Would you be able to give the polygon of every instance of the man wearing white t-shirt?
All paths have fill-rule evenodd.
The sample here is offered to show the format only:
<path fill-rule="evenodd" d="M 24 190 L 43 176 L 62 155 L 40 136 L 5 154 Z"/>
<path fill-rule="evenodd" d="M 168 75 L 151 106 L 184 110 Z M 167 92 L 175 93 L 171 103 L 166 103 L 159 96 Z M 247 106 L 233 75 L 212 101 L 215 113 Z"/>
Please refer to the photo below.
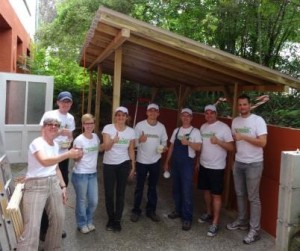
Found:
<path fill-rule="evenodd" d="M 66 152 L 70 146 L 73 139 L 73 132 L 75 129 L 75 123 L 74 116 L 69 113 L 73 102 L 71 92 L 64 91 L 59 93 L 57 100 L 58 109 L 45 112 L 39 124 L 42 125 L 45 118 L 52 117 L 56 118 L 62 123 L 59 130 L 58 135 L 55 139 L 55 143 L 56 141 L 60 147 L 59 152 L 60 154 Z M 66 185 L 68 185 L 69 178 L 68 177 L 68 159 L 59 163 L 59 167 L 61 170 Z"/>
<path fill-rule="evenodd" d="M 136 180 L 137 178 L 134 199 L 134 207 L 132 210 L 131 221 L 135 222 L 138 221 L 142 211 L 141 211 L 140 207 L 143 195 L 144 186 L 148 173 L 148 186 L 146 212 L 146 216 L 150 218 L 152 221 L 157 222 L 161 219 L 156 215 L 157 195 L 156 187 L 158 182 L 160 171 L 160 163 L 161 155 L 166 149 L 167 141 L 168 137 L 166 131 L 165 126 L 157 120 L 159 113 L 159 106 L 153 103 L 148 105 L 146 114 L 148 118 L 138 123 L 135 128 L 137 151 Z"/>
<path fill-rule="evenodd" d="M 71 93 L 67 91 L 62 91 L 64 92 L 60 92 L 57 98 L 57 102 L 58 109 L 45 112 L 40 122 L 41 127 L 45 119 L 50 118 L 56 118 L 60 123 L 60 127 L 57 136 L 54 140 L 59 146 L 59 154 L 62 154 L 68 151 L 73 140 L 73 132 L 75 129 L 75 123 L 74 116 L 69 113 L 70 110 L 73 103 L 73 99 Z M 58 164 L 63 178 L 67 187 L 69 182 L 68 171 L 69 159 L 65 159 Z M 43 240 L 48 228 L 48 219 L 45 212 L 42 219 L 41 228 L 41 240 Z M 65 238 L 67 233 L 63 232 L 62 237 Z"/>
<path fill-rule="evenodd" d="M 227 151 L 234 151 L 234 146 L 231 131 L 229 126 L 217 119 L 217 110 L 215 105 L 206 105 L 204 111 L 206 122 L 201 126 L 200 131 L 202 139 L 202 145 L 200 157 L 200 162 L 198 182 L 198 188 L 203 190 L 206 207 L 206 212 L 200 216 L 199 221 L 200 223 L 212 221 L 212 222 L 208 229 L 207 235 L 211 237 L 215 236 L 217 234 L 219 226 L 220 214 L 222 203 L 223 182 L 224 178 L 224 171 L 226 164 Z"/>
<path fill-rule="evenodd" d="M 235 221 L 227 225 L 227 229 L 231 230 L 248 228 L 247 211 L 247 197 L 250 203 L 250 230 L 243 240 L 244 244 L 249 244 L 260 239 L 259 230 L 260 232 L 261 203 L 259 193 L 259 189 L 263 168 L 263 149 L 267 142 L 267 127 L 263 118 L 259 116 L 250 113 L 251 108 L 250 99 L 247 95 L 243 94 L 238 99 L 238 107 L 240 115 L 233 120 L 232 125 L 232 132 L 236 145 L 236 149 L 235 162 L 233 170 L 233 174 L 236 194 L 237 198 L 238 216 Z"/>

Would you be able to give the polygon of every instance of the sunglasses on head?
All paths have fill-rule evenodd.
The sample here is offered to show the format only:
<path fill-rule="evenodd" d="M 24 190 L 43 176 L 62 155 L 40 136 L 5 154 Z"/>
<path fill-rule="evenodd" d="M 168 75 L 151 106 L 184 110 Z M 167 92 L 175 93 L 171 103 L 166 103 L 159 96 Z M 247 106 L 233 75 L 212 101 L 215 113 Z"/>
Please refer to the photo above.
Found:
<path fill-rule="evenodd" d="M 49 123 L 45 125 L 49 127 L 54 127 L 59 128 L 60 126 L 60 124 L 54 123 Z"/>

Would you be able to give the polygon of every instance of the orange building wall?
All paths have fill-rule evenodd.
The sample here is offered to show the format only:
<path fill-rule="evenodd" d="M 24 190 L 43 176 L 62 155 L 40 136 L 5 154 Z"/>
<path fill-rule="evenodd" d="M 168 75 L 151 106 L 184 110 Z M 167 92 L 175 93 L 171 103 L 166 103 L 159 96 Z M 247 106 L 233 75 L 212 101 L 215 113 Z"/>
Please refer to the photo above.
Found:
<path fill-rule="evenodd" d="M 17 68 L 17 61 L 20 56 L 28 55 L 30 50 L 30 37 L 15 13 L 8 0 L 1 0 L 0 3 L 0 72 L 17 72 L 19 73 L 23 71 Z"/>
<path fill-rule="evenodd" d="M 281 152 L 284 151 L 293 151 L 300 147 L 300 129 L 285 128 L 268 125 L 268 140 L 267 145 L 264 151 L 264 169 L 261 184 L 260 191 L 262 206 L 262 216 L 261 223 L 264 230 L 275 237 L 276 235 L 276 225 L 278 205 L 280 172 Z M 177 111 L 175 110 L 161 108 L 160 111 L 159 121 L 165 125 L 169 136 L 170 137 L 177 124 Z M 230 169 L 226 169 L 229 171 L 230 179 L 228 186 L 229 194 L 228 199 L 227 208 L 236 210 L 235 192 L 234 191 L 232 175 Z M 192 122 L 193 126 L 200 128 L 200 125 L 205 122 L 204 115 L 202 114 L 195 114 Z M 146 106 L 141 106 L 138 110 L 136 121 L 138 122 L 146 118 Z M 133 118 L 135 114 L 135 107 L 130 105 L 129 110 L 130 114 Z M 231 119 L 221 118 L 221 120 L 231 126 Z M 232 168 L 228 166 L 227 168 Z"/>

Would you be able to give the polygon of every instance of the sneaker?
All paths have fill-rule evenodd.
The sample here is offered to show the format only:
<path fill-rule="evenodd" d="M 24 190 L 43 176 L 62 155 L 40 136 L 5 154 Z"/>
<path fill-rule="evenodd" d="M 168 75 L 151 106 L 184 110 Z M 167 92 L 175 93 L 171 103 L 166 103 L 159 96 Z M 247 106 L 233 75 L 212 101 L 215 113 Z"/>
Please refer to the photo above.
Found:
<path fill-rule="evenodd" d="M 89 228 L 86 226 L 82 226 L 84 227 L 78 228 L 79 232 L 84 233 L 82 234 L 86 234 L 90 232 Z"/>
<path fill-rule="evenodd" d="M 171 212 L 173 213 L 168 214 L 168 218 L 172 219 L 181 218 L 181 215 L 179 214 L 175 211 Z"/>
<path fill-rule="evenodd" d="M 42 233 L 41 231 L 40 236 L 40 241 L 45 242 L 46 234 L 47 233 Z"/>
<path fill-rule="evenodd" d="M 92 224 L 88 224 L 87 226 L 89 230 L 90 231 L 94 231 L 96 229 L 94 225 Z"/>
<path fill-rule="evenodd" d="M 218 230 L 218 226 L 214 224 L 210 225 L 208 229 L 207 236 L 212 237 L 213 237 L 217 234 Z"/>
<path fill-rule="evenodd" d="M 159 216 L 156 215 L 156 213 L 152 212 L 148 213 L 145 215 L 153 221 L 156 222 L 160 222 L 160 220 Z"/>
<path fill-rule="evenodd" d="M 238 229 L 243 230 L 247 230 L 248 228 L 248 224 L 244 223 L 243 223 L 239 220 L 238 219 L 233 222 L 226 225 L 227 229 L 230 230 L 236 230 Z"/>
<path fill-rule="evenodd" d="M 67 237 L 67 234 L 65 230 L 63 230 L 62 233 L 62 237 L 63 239 Z"/>
<path fill-rule="evenodd" d="M 208 222 L 212 220 L 212 215 L 205 213 L 201 215 L 198 220 L 199 223 L 203 223 Z"/>
<path fill-rule="evenodd" d="M 120 232 L 122 229 L 120 222 L 121 221 L 115 221 L 113 227 L 113 231 L 116 232 Z"/>
<path fill-rule="evenodd" d="M 112 220 L 110 219 L 106 225 L 106 230 L 109 231 L 113 231 L 114 229 L 114 220 Z"/>
<path fill-rule="evenodd" d="M 248 234 L 243 240 L 243 243 L 246 244 L 250 244 L 254 242 L 259 240 L 261 238 L 258 232 L 252 229 L 251 229 Z"/>
<path fill-rule="evenodd" d="M 137 222 L 138 221 L 140 216 L 138 214 L 134 213 L 133 212 L 130 218 L 131 221 L 133 222 Z"/>
<path fill-rule="evenodd" d="M 183 221 L 182 230 L 187 231 L 191 229 L 191 222 L 189 221 Z"/>

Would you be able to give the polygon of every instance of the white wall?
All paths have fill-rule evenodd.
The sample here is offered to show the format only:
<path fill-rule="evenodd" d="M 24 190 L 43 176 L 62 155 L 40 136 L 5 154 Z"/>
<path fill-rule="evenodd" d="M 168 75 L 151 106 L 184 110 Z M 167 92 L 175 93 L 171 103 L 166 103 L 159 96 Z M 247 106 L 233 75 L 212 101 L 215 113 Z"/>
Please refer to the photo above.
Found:
<path fill-rule="evenodd" d="M 16 13 L 24 27 L 30 35 L 32 40 L 35 33 L 36 27 L 36 5 L 39 0 L 9 0 L 9 1 L 11 5 L 14 9 Z"/>

